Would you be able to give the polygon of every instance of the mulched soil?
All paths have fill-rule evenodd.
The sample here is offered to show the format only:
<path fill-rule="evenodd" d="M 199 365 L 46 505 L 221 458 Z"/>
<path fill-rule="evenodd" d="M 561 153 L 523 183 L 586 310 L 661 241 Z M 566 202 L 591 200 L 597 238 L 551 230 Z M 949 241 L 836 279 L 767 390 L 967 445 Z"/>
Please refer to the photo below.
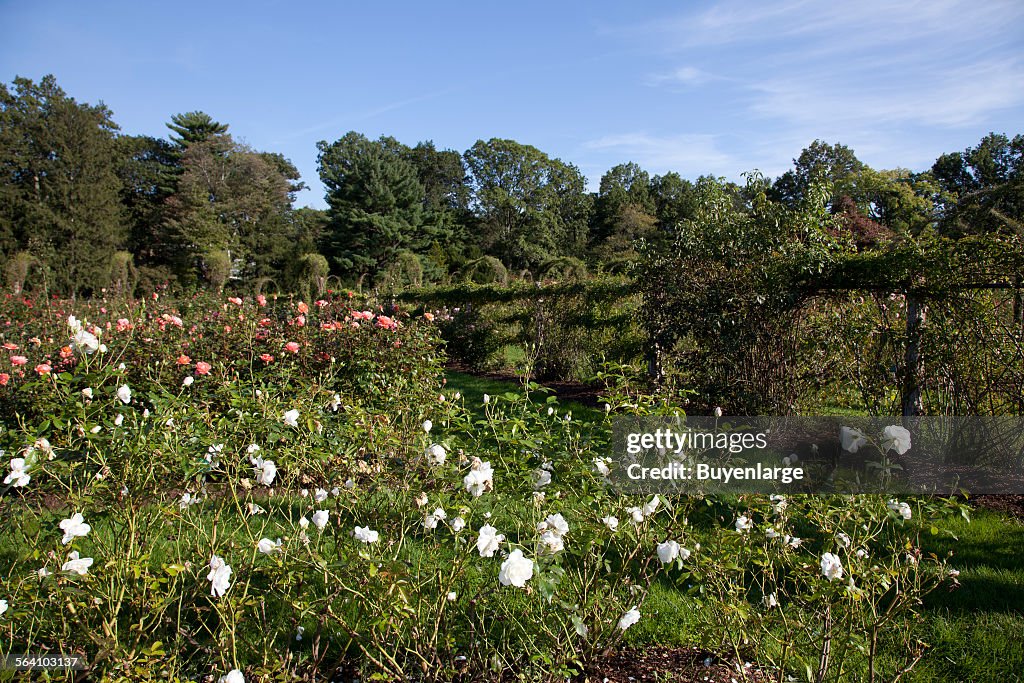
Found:
<path fill-rule="evenodd" d="M 752 665 L 744 667 L 745 676 L 740 674 L 734 664 L 718 658 L 711 652 L 695 647 L 649 648 L 638 650 L 623 650 L 599 657 L 589 666 L 584 674 L 576 679 L 576 683 L 640 683 L 645 682 L 670 683 L 731 683 L 735 681 L 759 682 L 773 680 L 770 676 Z"/>
<path fill-rule="evenodd" d="M 999 495 L 981 495 L 970 499 L 969 502 L 977 507 L 994 510 L 1002 513 L 1020 522 L 1024 523 L 1024 495 L 1016 494 L 1001 494 Z"/>

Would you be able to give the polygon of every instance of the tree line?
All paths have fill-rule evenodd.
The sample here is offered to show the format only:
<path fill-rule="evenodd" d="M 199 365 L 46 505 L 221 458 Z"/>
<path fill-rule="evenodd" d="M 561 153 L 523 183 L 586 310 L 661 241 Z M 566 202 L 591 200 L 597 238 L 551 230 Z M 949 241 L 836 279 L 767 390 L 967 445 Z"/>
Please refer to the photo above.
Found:
<path fill-rule="evenodd" d="M 1020 240 L 1023 205 L 1024 135 L 988 134 L 975 147 L 941 156 L 927 172 L 870 169 L 846 146 L 815 141 L 794 160 L 793 168 L 752 194 L 750 187 L 707 176 L 691 181 L 674 172 L 652 176 L 635 163 L 619 164 L 605 173 L 596 192 L 588 192 L 580 169 L 531 146 L 507 139 L 479 140 L 466 152 L 438 148 L 429 140 L 410 146 L 388 136 L 373 140 L 355 131 L 317 145 L 319 174 L 325 186 L 327 210 L 294 207 L 296 196 L 305 187 L 295 166 L 280 154 L 256 150 L 233 139 L 227 125 L 197 110 L 170 116 L 167 137 L 122 134 L 107 106 L 81 103 L 66 94 L 51 75 L 36 82 L 22 77 L 0 87 L 0 254 L 8 285 L 73 295 L 95 295 L 105 290 L 146 291 L 167 285 L 182 289 L 238 283 L 247 287 L 294 288 L 297 283 L 315 281 L 321 286 L 333 275 L 342 285 L 363 287 L 516 276 L 536 278 L 566 270 L 622 271 L 672 241 L 679 228 L 716 211 L 708 197 L 725 204 L 717 211 L 747 211 L 764 198 L 791 209 L 820 201 L 822 192 L 832 234 L 855 250 L 870 250 L 928 229 L 944 235 L 990 234 Z"/>

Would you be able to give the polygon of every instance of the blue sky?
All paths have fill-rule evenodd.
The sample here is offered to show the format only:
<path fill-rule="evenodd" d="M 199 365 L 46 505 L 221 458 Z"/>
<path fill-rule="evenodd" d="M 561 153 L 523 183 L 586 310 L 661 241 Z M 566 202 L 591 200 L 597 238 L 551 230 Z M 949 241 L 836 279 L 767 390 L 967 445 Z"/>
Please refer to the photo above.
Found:
<path fill-rule="evenodd" d="M 312 189 L 301 195 L 298 203 L 323 207 L 323 190 L 316 176 L 316 144 L 355 129 L 371 137 L 389 134 L 410 145 L 431 138 L 438 147 L 464 151 L 479 138 L 509 137 L 579 166 L 594 190 L 603 172 L 618 163 L 633 160 L 653 174 L 674 170 L 689 178 L 709 173 L 735 179 L 752 168 L 776 177 L 815 138 L 847 144 L 871 167 L 926 169 L 940 153 L 971 147 L 987 132 L 1024 133 L 1024 4 L 1020 0 L 893 2 L 874 0 L 840 3 L 787 0 L 752 2 L 564 2 L 560 3 L 350 2 L 39 2 L 0 0 L 0 78 L 9 83 L 17 74 L 35 79 L 52 72 L 66 92 L 80 101 L 107 103 L 124 132 L 166 136 L 165 124 L 173 113 L 201 109 L 229 125 L 231 134 L 258 149 L 281 152 L 296 164 Z"/>

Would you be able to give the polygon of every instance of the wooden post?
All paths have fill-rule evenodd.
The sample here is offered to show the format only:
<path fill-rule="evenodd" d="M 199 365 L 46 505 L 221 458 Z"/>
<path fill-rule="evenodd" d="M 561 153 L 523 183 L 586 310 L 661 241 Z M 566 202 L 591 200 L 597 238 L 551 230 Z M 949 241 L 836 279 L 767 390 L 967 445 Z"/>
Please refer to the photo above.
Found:
<path fill-rule="evenodd" d="M 908 291 L 906 295 L 907 308 L 906 327 L 906 342 L 903 375 L 903 383 L 901 396 L 902 414 L 905 417 L 922 415 L 924 411 L 921 393 L 921 378 L 923 374 L 923 363 L 921 355 L 922 328 L 925 320 L 926 312 L 926 304 L 918 298 L 916 294 Z"/>

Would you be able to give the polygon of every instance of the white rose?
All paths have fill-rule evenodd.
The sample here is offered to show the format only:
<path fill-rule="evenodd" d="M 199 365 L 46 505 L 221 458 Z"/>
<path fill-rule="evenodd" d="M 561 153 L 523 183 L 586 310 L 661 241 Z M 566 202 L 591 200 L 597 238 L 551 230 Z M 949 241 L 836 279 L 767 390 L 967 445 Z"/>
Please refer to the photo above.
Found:
<path fill-rule="evenodd" d="M 481 557 L 493 557 L 494 553 L 499 549 L 501 543 L 505 538 L 503 534 L 498 534 L 496 528 L 488 524 L 480 528 L 476 546 Z"/>
<path fill-rule="evenodd" d="M 325 510 L 317 510 L 312 516 L 312 522 L 321 532 L 326 526 L 329 519 L 329 512 Z"/>
<path fill-rule="evenodd" d="M 882 431 L 881 443 L 883 451 L 895 450 L 900 455 L 905 454 L 911 447 L 911 433 L 905 428 L 898 425 L 889 425 Z"/>
<path fill-rule="evenodd" d="M 641 616 L 637 608 L 633 607 L 621 617 L 618 623 L 618 628 L 623 631 L 624 631 L 639 621 Z"/>
<path fill-rule="evenodd" d="M 662 564 L 667 564 L 674 561 L 680 555 L 680 547 L 677 541 L 672 540 L 668 540 L 658 544 L 657 549 L 657 554 Z"/>
<path fill-rule="evenodd" d="M 840 432 L 840 439 L 843 450 L 852 453 L 857 453 L 860 447 L 868 442 L 866 437 L 860 430 L 844 426 Z"/>
<path fill-rule="evenodd" d="M 510 554 L 508 558 L 502 563 L 499 574 L 499 581 L 502 585 L 507 586 L 511 585 L 519 588 L 523 588 L 528 580 L 533 576 L 533 561 L 524 557 L 521 549 L 515 549 Z"/>
<path fill-rule="evenodd" d="M 824 553 L 821 559 L 821 569 L 824 576 L 830 580 L 840 579 L 843 575 L 843 568 L 839 557 L 831 553 Z"/>
<path fill-rule="evenodd" d="M 445 448 L 439 444 L 433 444 L 427 448 L 425 454 L 428 461 L 431 465 L 441 466 L 445 463 L 447 454 Z"/>

